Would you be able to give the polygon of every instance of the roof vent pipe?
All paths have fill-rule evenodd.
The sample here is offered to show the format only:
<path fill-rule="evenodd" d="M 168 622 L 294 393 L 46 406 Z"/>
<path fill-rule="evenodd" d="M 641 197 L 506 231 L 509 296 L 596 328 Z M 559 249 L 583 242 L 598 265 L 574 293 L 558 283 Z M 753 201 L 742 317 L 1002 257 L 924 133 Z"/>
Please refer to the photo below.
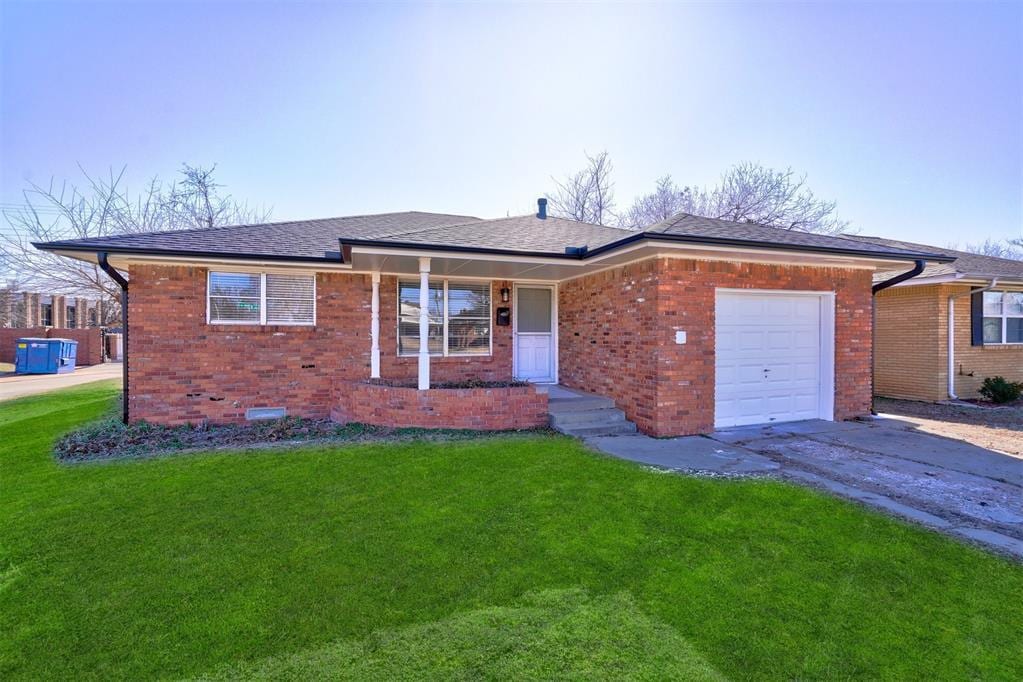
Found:
<path fill-rule="evenodd" d="M 538 198 L 537 203 L 538 207 L 538 211 L 536 217 L 544 221 L 547 217 L 547 198 Z"/>

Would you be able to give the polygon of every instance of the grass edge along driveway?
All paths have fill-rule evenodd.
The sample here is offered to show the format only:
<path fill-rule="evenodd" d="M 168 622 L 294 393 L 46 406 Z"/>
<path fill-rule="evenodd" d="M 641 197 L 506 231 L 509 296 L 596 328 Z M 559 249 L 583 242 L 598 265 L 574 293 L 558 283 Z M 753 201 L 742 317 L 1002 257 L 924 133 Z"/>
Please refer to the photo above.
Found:
<path fill-rule="evenodd" d="M 197 677 L 235 670 L 257 678 L 299 663 L 306 674 L 328 674 L 338 665 L 352 673 L 397 675 L 427 670 L 444 677 L 500 677 L 514 670 L 537 676 L 626 677 L 645 674 L 640 665 L 667 642 L 685 642 L 693 670 L 734 678 L 955 678 L 1018 679 L 1023 677 L 1023 571 L 1019 565 L 836 499 L 776 481 L 720 481 L 668 475 L 590 453 L 573 440 L 552 438 L 305 448 L 173 456 L 149 460 L 63 466 L 51 459 L 49 448 L 57 434 L 109 411 L 115 390 L 103 383 L 0 404 L 0 679 Z M 567 610 L 567 626 L 515 629 L 520 608 L 549 609 L 566 595 L 580 595 L 583 616 Z M 610 599 L 626 599 L 637 619 L 626 631 L 660 633 L 647 651 L 621 645 L 621 630 L 601 616 Z M 456 646 L 461 632 L 490 623 L 504 655 Z M 412 642 L 407 665 L 385 654 L 394 640 Z M 451 650 L 469 662 L 450 667 Z M 547 595 L 545 605 L 530 604 L 531 595 Z"/>

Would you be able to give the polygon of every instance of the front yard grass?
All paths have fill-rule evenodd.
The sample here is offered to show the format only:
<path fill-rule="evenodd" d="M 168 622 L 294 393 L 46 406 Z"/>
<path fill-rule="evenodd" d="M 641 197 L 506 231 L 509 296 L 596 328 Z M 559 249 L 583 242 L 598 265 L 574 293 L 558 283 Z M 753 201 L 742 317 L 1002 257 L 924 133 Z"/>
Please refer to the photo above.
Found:
<path fill-rule="evenodd" d="M 171 456 L 137 461 L 60 465 L 49 452 L 57 435 L 108 411 L 115 388 L 104 382 L 0 404 L 0 679 L 289 678 L 564 678 L 846 678 L 1023 679 L 1023 569 L 1014 563 L 821 494 L 775 481 L 721 481 L 667 475 L 590 453 L 573 440 L 555 437 L 311 447 Z"/>

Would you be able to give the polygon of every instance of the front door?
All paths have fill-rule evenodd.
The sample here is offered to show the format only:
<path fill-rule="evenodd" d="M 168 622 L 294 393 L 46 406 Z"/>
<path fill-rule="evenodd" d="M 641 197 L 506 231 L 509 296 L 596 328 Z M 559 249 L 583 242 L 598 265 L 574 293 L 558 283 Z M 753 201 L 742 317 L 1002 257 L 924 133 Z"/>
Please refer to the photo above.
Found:
<path fill-rule="evenodd" d="M 515 374 L 517 379 L 542 383 L 555 382 L 554 287 L 530 286 L 516 286 L 513 312 L 515 320 L 514 334 Z"/>

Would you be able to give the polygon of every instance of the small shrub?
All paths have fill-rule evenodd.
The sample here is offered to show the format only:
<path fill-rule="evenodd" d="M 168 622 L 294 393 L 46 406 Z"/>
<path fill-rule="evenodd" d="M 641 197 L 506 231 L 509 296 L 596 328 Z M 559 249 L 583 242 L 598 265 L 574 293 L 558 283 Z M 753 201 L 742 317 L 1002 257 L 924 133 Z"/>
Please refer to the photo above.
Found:
<path fill-rule="evenodd" d="M 1023 383 L 1013 382 L 1007 380 L 1001 376 L 990 377 L 985 378 L 978 392 L 986 399 L 998 404 L 1012 402 L 1019 399 L 1023 390 Z"/>

